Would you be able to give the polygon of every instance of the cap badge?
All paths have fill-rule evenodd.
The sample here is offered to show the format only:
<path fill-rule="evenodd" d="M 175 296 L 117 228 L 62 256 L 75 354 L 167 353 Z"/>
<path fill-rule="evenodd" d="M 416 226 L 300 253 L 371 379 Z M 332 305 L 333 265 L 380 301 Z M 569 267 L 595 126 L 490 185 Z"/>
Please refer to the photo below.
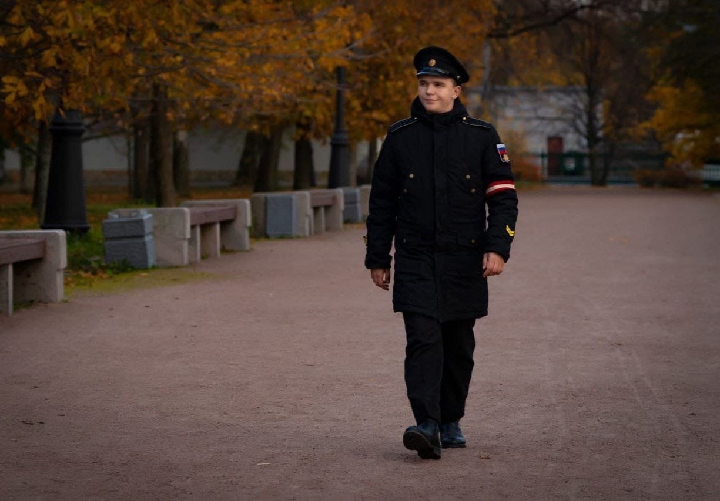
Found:
<path fill-rule="evenodd" d="M 430 59 L 428 62 L 428 66 L 433 67 L 436 65 L 436 60 L 434 59 Z"/>

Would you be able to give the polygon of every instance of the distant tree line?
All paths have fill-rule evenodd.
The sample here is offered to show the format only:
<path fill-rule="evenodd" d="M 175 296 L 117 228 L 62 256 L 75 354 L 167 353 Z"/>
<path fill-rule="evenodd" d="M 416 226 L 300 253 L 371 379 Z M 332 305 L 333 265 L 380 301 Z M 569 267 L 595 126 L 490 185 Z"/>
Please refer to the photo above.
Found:
<path fill-rule="evenodd" d="M 593 183 L 603 185 L 607 179 L 607 164 L 597 160 L 630 141 L 651 141 L 663 146 L 674 162 L 699 166 L 706 158 L 719 156 L 718 92 L 720 80 L 715 29 L 720 23 L 718 2 L 708 0 L 460 0 L 456 2 L 355 0 L 343 2 L 328 0 L 170 0 L 156 3 L 134 0 L 21 1 L 0 0 L 0 135 L 3 143 L 17 149 L 21 156 L 20 190 L 34 190 L 34 204 L 41 214 L 47 185 L 50 143 L 48 125 L 53 115 L 74 108 L 107 133 L 126 134 L 132 147 L 132 174 L 128 188 L 133 197 L 168 207 L 189 190 L 187 131 L 200 126 L 243 128 L 247 133 L 235 181 L 262 191 L 276 189 L 281 137 L 289 126 L 296 132 L 294 188 L 306 188 L 316 184 L 311 138 L 327 138 L 332 131 L 336 67 L 348 67 L 347 121 L 353 143 L 382 137 L 389 123 L 406 116 L 415 91 L 410 60 L 420 46 L 439 43 L 452 49 L 471 69 L 475 84 L 491 90 L 493 85 L 571 85 L 582 90 L 577 97 L 573 123 L 590 153 Z M 373 148 L 367 162 L 372 166 L 377 150 Z M 438 26 L 448 27 L 438 42 Z M 0 183 L 3 178 L 3 160 L 0 156 Z"/>

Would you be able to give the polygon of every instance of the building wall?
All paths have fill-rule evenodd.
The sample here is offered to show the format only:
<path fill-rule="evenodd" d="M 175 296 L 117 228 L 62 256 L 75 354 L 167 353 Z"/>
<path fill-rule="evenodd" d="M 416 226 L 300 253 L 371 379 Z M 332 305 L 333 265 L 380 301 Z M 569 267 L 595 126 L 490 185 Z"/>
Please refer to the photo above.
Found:
<path fill-rule="evenodd" d="M 488 110 L 493 119 L 493 123 L 501 135 L 512 132 L 523 136 L 527 153 L 535 154 L 547 152 L 547 138 L 553 136 L 563 137 L 564 151 L 586 151 L 585 141 L 574 126 L 579 116 L 575 111 L 582 102 L 582 89 L 577 87 L 494 87 L 492 91 L 489 103 L 481 103 L 480 89 L 467 89 L 466 94 L 467 108 L 478 117 L 478 109 Z M 512 150 L 512 144 L 507 145 Z"/>
<path fill-rule="evenodd" d="M 526 154 L 535 155 L 547 152 L 547 138 L 553 136 L 563 137 L 564 151 L 585 151 L 584 139 L 573 126 L 579 115 L 574 112 L 582 103 L 582 89 L 577 87 L 494 87 L 488 103 L 482 103 L 480 89 L 469 88 L 464 90 L 464 100 L 471 114 L 475 116 L 481 116 L 480 110 L 488 111 L 495 125 L 512 154 L 522 148 L 513 145 L 514 138 L 522 137 Z M 189 132 L 189 164 L 192 185 L 223 185 L 232 182 L 244 147 L 245 132 L 238 129 L 199 129 Z M 126 186 L 129 166 L 128 157 L 128 142 L 125 135 L 88 140 L 83 143 L 83 160 L 87 186 L 100 185 Z M 285 132 L 279 163 L 281 188 L 285 188 L 292 183 L 292 173 L 294 165 L 294 154 L 293 129 L 289 128 Z M 315 170 L 321 183 L 327 176 L 330 159 L 330 139 L 323 141 L 313 140 Z M 17 179 L 19 155 L 9 149 L 6 153 L 6 170 L 11 178 Z M 362 173 L 366 170 L 368 147 L 367 143 L 358 143 L 355 156 L 358 170 Z"/>
<path fill-rule="evenodd" d="M 234 129 L 198 129 L 190 132 L 188 138 L 189 165 L 193 185 L 220 185 L 232 182 L 244 148 L 245 131 Z M 130 146 L 125 135 L 112 136 L 83 141 L 83 166 L 88 186 L 98 185 L 123 186 L 127 184 L 127 175 L 129 168 L 128 152 Z M 281 187 L 286 187 L 291 180 L 294 167 L 294 152 L 293 129 L 289 128 L 285 132 L 280 154 L 279 171 L 284 174 L 281 178 Z M 329 169 L 330 155 L 330 141 L 313 140 L 313 156 L 316 173 L 320 179 L 324 179 Z M 8 149 L 6 153 L 6 171 L 11 180 L 18 179 L 19 163 L 19 155 L 16 151 Z M 362 160 L 367 154 L 367 144 L 362 143 L 357 146 L 357 158 Z"/>

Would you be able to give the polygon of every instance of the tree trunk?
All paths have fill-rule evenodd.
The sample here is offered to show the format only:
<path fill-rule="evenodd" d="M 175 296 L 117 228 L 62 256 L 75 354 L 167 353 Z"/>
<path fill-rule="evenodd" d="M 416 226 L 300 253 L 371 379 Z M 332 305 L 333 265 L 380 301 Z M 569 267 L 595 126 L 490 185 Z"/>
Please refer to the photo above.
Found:
<path fill-rule="evenodd" d="M 4 184 L 7 181 L 6 176 L 5 164 L 6 162 L 6 144 L 0 136 L 0 185 Z"/>
<path fill-rule="evenodd" d="M 132 154 L 133 142 L 133 134 L 131 130 L 125 133 L 127 153 L 127 193 L 128 199 L 132 200 L 133 198 L 134 191 L 133 184 L 134 186 L 133 165 L 134 163 Z"/>
<path fill-rule="evenodd" d="M 591 186 L 601 186 L 600 182 L 599 169 L 598 169 L 596 153 L 594 148 L 588 148 L 588 158 L 589 168 L 591 176 Z"/>
<path fill-rule="evenodd" d="M 591 184 L 594 186 L 605 186 L 602 175 L 603 167 L 598 161 L 597 156 L 601 140 L 600 136 L 599 121 L 596 114 L 597 106 L 597 97 L 599 93 L 589 82 L 586 87 L 587 89 L 587 107 L 585 111 L 586 115 L 586 139 L 588 146 L 588 159 L 591 176 Z"/>
<path fill-rule="evenodd" d="M 176 194 L 174 189 L 173 172 L 173 136 L 167 116 L 167 87 L 159 84 L 153 84 L 153 99 L 151 123 L 150 153 L 155 193 L 155 204 L 159 207 L 172 207 L 176 205 Z"/>
<path fill-rule="evenodd" d="M 260 133 L 254 131 L 250 131 L 246 133 L 244 148 L 239 163 L 234 184 L 237 186 L 246 185 L 253 185 L 257 176 L 259 162 L 267 137 Z"/>
<path fill-rule="evenodd" d="M 22 144 L 20 147 L 20 168 L 19 191 L 23 194 L 27 194 L 31 193 L 31 176 L 33 169 L 33 165 L 35 160 L 35 156 L 31 147 L 27 144 Z"/>
<path fill-rule="evenodd" d="M 600 177 L 600 181 L 603 186 L 607 185 L 610 169 L 612 163 L 614 158 L 615 152 L 615 143 L 611 141 L 604 143 L 606 144 L 605 153 L 602 160 L 602 169 Z"/>
<path fill-rule="evenodd" d="M 310 138 L 300 138 L 295 142 L 294 171 L 294 175 L 293 190 L 304 190 L 312 187 L 313 173 L 314 169 L 313 152 L 312 144 Z"/>
<path fill-rule="evenodd" d="M 35 183 L 32 207 L 36 209 L 39 222 L 43 222 L 47 194 L 50 162 L 50 158 L 52 138 L 46 122 L 41 122 L 38 128 L 38 134 L 35 170 Z"/>
<path fill-rule="evenodd" d="M 350 141 L 349 148 L 349 187 L 357 187 L 357 176 L 358 172 L 357 159 L 357 141 Z"/>
<path fill-rule="evenodd" d="M 148 203 L 152 202 L 151 190 L 148 190 L 148 180 L 150 176 L 148 172 L 149 158 L 148 146 L 149 142 L 149 130 L 147 121 L 143 120 L 136 123 L 133 128 L 134 143 L 133 156 L 133 185 L 132 198 L 136 200 L 143 200 Z"/>
<path fill-rule="evenodd" d="M 181 130 L 174 135 L 173 160 L 173 168 L 175 188 L 180 196 L 187 197 L 190 195 L 190 179 L 188 149 L 188 135 L 187 131 Z"/>
<path fill-rule="evenodd" d="M 273 191 L 277 190 L 277 172 L 283 133 L 282 127 L 276 127 L 271 133 L 269 138 L 264 146 L 260 160 L 257 177 L 255 181 L 254 191 L 258 192 Z"/>
<path fill-rule="evenodd" d="M 366 182 L 369 185 L 372 181 L 373 171 L 375 162 L 376 162 L 378 154 L 377 142 L 377 138 L 372 137 L 369 142 L 369 147 L 367 163 Z"/>
<path fill-rule="evenodd" d="M 310 173 L 311 174 L 310 178 L 310 180 L 311 178 L 310 185 L 312 188 L 316 188 L 318 185 L 317 181 L 316 170 L 315 171 L 314 166 L 313 164 L 313 168 Z"/>

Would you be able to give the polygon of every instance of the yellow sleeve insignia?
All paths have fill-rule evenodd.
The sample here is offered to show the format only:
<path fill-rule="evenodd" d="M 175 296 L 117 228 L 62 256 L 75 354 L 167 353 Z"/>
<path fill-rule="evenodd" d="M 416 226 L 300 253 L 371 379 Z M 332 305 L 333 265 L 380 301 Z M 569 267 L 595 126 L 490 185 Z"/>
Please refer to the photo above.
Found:
<path fill-rule="evenodd" d="M 510 237 L 514 237 L 515 235 L 515 231 L 510 228 L 509 225 L 506 225 L 506 230 L 508 234 Z"/>

